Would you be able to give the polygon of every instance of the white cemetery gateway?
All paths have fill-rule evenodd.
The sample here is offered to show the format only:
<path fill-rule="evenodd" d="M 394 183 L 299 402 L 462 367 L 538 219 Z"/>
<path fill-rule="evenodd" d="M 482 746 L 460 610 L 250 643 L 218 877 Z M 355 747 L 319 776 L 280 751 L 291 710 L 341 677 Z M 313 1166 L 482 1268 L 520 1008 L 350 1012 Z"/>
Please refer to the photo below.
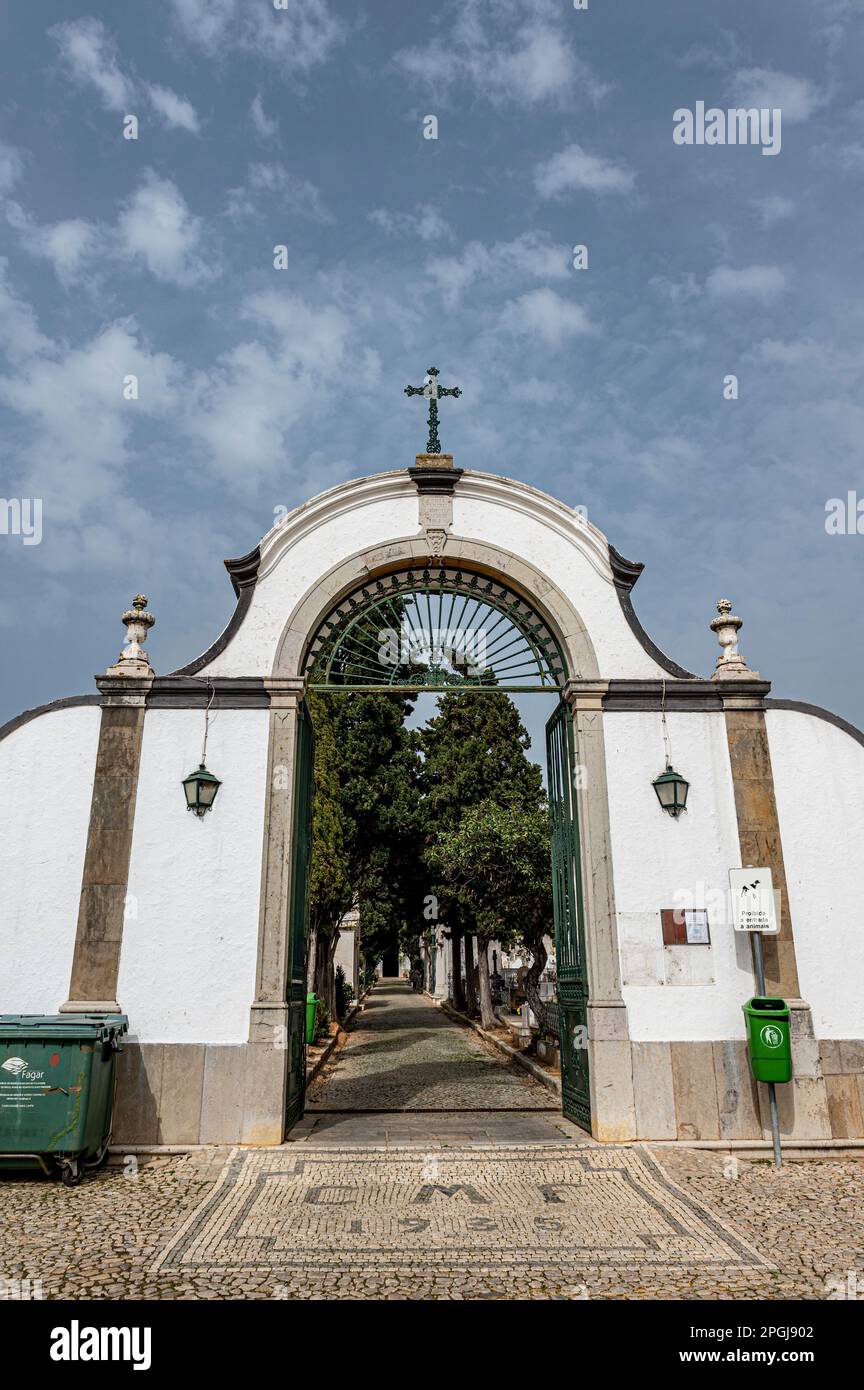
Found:
<path fill-rule="evenodd" d="M 126 615 L 130 643 L 92 694 L 61 698 L 0 728 L 0 880 L 3 886 L 1 1012 L 122 1011 L 130 1019 L 130 1042 L 122 1056 L 114 1139 L 121 1143 L 279 1143 L 303 1110 L 303 928 L 311 750 L 304 696 L 308 683 L 328 682 L 334 645 L 357 613 L 383 593 L 408 593 L 421 582 L 450 594 L 482 593 L 521 630 L 560 706 L 548 729 L 565 1113 L 600 1139 L 756 1139 L 767 1133 L 765 1097 L 749 1075 L 742 1005 L 755 991 L 749 938 L 734 931 L 728 906 L 729 868 L 769 866 L 781 903 L 779 936 L 765 939 L 767 990 L 790 1000 L 795 1080 L 779 1088 L 783 1134 L 800 1140 L 861 1135 L 864 1079 L 864 734 L 824 710 L 769 697 L 769 687 L 736 650 L 739 621 L 722 602 L 713 625 L 723 650 L 710 679 L 688 673 L 659 651 L 640 626 L 630 599 L 641 566 L 624 560 L 597 529 L 570 507 L 523 483 L 454 466 L 447 455 L 420 455 L 414 468 L 376 474 L 331 489 L 292 511 L 248 555 L 226 564 L 238 598 L 234 617 L 211 648 L 178 672 L 155 676 L 143 646 L 151 620 L 141 597 Z M 178 782 L 199 764 L 205 708 L 210 707 L 206 762 L 222 781 L 212 812 L 189 816 Z M 666 813 L 653 784 L 666 765 L 668 739 L 690 792 L 683 813 Z"/>

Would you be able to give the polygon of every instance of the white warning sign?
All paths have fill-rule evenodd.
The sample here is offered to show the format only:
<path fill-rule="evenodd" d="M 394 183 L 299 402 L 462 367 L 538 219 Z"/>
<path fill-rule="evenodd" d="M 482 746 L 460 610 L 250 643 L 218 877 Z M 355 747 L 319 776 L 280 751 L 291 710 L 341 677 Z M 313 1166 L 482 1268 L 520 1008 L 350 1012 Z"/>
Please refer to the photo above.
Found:
<path fill-rule="evenodd" d="M 746 867 L 729 869 L 730 892 L 734 930 L 744 932 L 760 932 L 764 934 L 779 934 L 779 917 L 770 868 Z"/>

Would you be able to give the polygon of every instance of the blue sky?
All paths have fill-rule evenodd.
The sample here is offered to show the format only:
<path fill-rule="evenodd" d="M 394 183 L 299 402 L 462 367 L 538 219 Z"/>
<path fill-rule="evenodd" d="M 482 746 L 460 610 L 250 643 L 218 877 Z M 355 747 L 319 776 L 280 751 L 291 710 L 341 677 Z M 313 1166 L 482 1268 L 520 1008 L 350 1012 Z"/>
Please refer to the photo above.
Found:
<path fill-rule="evenodd" d="M 88 689 L 122 645 L 119 615 L 140 588 L 158 618 L 148 646 L 157 672 L 169 671 L 210 645 L 234 607 L 221 558 L 249 551 L 282 508 L 351 476 L 409 465 L 425 443 L 422 404 L 401 394 L 432 363 L 465 394 L 442 405 L 442 442 L 461 466 L 511 474 L 579 505 L 625 555 L 647 563 L 633 598 L 646 629 L 678 662 L 709 675 L 718 649 L 707 627 L 716 598 L 728 595 L 745 620 L 741 649 L 782 696 L 812 700 L 864 725 L 860 605 L 864 535 L 826 535 L 825 502 L 855 489 L 864 499 L 861 257 L 864 180 L 864 0 L 736 0 L 714 8 L 682 0 L 591 0 L 581 13 L 567 0 L 337 3 L 326 0 L 158 0 L 142 5 L 4 2 L 0 8 L 0 497 L 43 499 L 42 544 L 0 533 L 0 720 L 34 704 Z M 697 103 L 781 107 L 782 152 L 766 158 L 757 147 L 674 145 L 672 112 Z M 588 245 L 588 270 L 572 268 L 573 245 Z M 123 400 L 123 377 L 138 376 L 139 400 Z M 726 375 L 739 377 L 738 400 L 723 400 Z M 288 269 L 273 269 L 275 244 L 288 246 Z M 138 117 L 138 140 L 122 138 L 127 114 Z M 438 116 L 438 140 L 422 138 L 427 115 Z"/>

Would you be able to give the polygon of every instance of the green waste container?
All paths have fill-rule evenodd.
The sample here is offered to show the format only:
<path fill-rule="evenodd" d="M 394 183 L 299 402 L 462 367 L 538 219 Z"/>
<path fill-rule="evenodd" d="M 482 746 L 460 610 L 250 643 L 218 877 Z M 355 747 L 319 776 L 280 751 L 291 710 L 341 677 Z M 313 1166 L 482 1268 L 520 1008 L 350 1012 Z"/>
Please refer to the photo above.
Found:
<path fill-rule="evenodd" d="M 313 992 L 307 993 L 306 1010 L 306 1042 L 308 1046 L 314 1042 L 317 1008 L 317 995 Z"/>
<path fill-rule="evenodd" d="M 98 1167 L 107 1153 L 112 1121 L 116 1056 L 129 1023 L 125 1015 L 67 1014 L 54 1016 L 32 1015 L 0 1015 L 0 1168 L 41 1168 L 46 1174 L 58 1167 L 64 1182 L 71 1186 L 81 1181 L 86 1167 Z"/>
<path fill-rule="evenodd" d="M 770 996 L 755 996 L 743 1005 L 747 1030 L 750 1059 L 754 1077 L 762 1082 L 788 1082 L 792 1075 L 789 1006 L 783 998 Z"/>

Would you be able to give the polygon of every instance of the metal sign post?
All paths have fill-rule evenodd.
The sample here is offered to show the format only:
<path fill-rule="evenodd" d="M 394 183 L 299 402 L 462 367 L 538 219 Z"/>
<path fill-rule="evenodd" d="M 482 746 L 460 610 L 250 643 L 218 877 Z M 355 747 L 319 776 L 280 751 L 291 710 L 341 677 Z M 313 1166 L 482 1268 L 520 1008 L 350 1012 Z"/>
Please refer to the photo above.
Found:
<path fill-rule="evenodd" d="M 739 869 L 729 869 L 730 895 L 734 930 L 751 936 L 757 986 L 760 995 L 765 996 L 766 989 L 762 945 L 762 934 L 779 935 L 780 923 L 774 896 L 771 868 L 746 865 Z M 775 1083 L 767 1080 L 774 1156 L 776 1168 L 782 1167 L 782 1157 Z"/>
<path fill-rule="evenodd" d="M 775 1082 L 765 1082 L 768 1091 L 774 1158 L 774 1162 L 776 1169 L 782 1167 L 782 1156 Z M 758 991 L 760 995 L 765 996 L 765 980 L 761 933 L 755 930 L 752 934 L 753 952 Z"/>

